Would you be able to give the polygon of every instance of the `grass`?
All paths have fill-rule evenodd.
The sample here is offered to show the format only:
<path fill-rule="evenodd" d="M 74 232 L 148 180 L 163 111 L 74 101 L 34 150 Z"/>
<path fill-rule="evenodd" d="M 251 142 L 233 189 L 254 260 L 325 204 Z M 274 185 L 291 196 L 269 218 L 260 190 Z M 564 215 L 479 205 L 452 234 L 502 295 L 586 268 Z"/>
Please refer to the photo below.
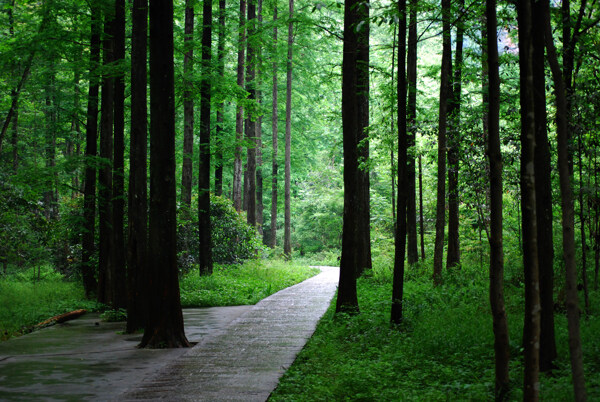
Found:
<path fill-rule="evenodd" d="M 255 304 L 262 299 L 280 290 L 300 282 L 316 274 L 319 270 L 301 264 L 279 260 L 249 260 L 243 264 L 230 266 L 216 265 L 212 276 L 199 276 L 197 272 L 190 272 L 183 277 L 180 282 L 181 288 L 181 301 L 183 307 L 196 307 L 246 305 Z"/>
<path fill-rule="evenodd" d="M 487 287 L 487 272 L 478 268 L 463 267 L 461 271 L 446 273 L 445 283 L 437 288 L 432 285 L 428 267 L 415 266 L 409 269 L 405 286 L 404 321 L 400 327 L 390 326 L 391 271 L 380 268 L 357 281 L 361 313 L 354 316 L 334 316 L 334 302 L 319 324 L 315 334 L 282 379 L 270 401 L 311 401 L 332 400 L 399 401 L 494 400 L 493 334 Z M 541 375 L 541 401 L 564 401 L 573 400 L 568 353 L 567 324 L 564 315 L 556 314 L 556 327 L 558 352 L 557 369 L 552 376 Z M 593 296 L 592 304 L 596 309 L 581 323 L 588 394 L 590 401 L 600 399 L 600 295 L 597 291 Z M 522 330 L 522 288 L 507 283 L 506 290 L 508 319 L 511 338 L 511 400 L 522 400 L 522 365 L 520 341 Z"/>

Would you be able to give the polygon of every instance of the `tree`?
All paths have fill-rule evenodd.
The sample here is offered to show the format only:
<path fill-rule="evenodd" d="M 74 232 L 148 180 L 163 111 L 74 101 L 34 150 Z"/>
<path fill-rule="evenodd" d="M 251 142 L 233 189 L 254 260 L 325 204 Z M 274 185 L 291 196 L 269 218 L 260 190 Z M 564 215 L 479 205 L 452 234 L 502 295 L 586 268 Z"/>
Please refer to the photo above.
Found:
<path fill-rule="evenodd" d="M 417 129 L 416 115 L 417 111 L 417 14 L 418 0 L 411 0 L 409 6 L 410 10 L 409 15 L 407 61 L 408 100 L 407 109 L 407 147 L 410 151 L 407 155 L 407 190 L 408 194 L 407 205 L 407 253 L 408 263 L 411 264 L 418 262 L 417 229 L 416 216 L 417 212 L 416 207 L 416 185 L 415 156 L 414 149 Z"/>
<path fill-rule="evenodd" d="M 215 146 L 216 150 L 215 161 L 215 193 L 217 196 L 221 196 L 223 192 L 223 169 L 224 159 L 223 155 L 224 151 L 223 146 L 223 141 L 225 133 L 224 126 L 224 114 L 225 102 L 223 101 L 218 103 L 216 113 L 216 141 Z M 225 25 L 226 5 L 226 0 L 219 0 L 219 13 L 218 17 L 219 25 L 217 52 L 218 70 L 219 76 L 223 79 L 225 75 L 225 45 L 226 29 Z"/>
<path fill-rule="evenodd" d="M 184 332 L 179 290 L 176 247 L 176 199 L 175 176 L 175 112 L 174 89 L 173 40 L 173 0 L 151 0 L 149 10 L 150 24 L 150 192 L 148 282 L 148 299 L 146 314 L 147 319 L 140 347 L 156 348 L 173 347 L 190 347 Z"/>
<path fill-rule="evenodd" d="M 288 49 L 287 53 L 286 104 L 286 117 L 285 140 L 285 160 L 284 189 L 284 246 L 283 250 L 287 258 L 291 258 L 291 192 L 291 130 L 292 74 L 293 40 L 293 0 L 289 0 L 288 33 L 287 41 Z"/>
<path fill-rule="evenodd" d="M 203 5 L 202 53 L 202 77 L 200 87 L 201 104 L 200 109 L 200 128 L 198 198 L 199 230 L 199 267 L 201 275 L 211 275 L 213 270 L 211 233 L 210 226 L 210 170 L 211 148 L 210 142 L 211 128 L 211 67 L 212 49 L 211 45 L 212 35 L 212 0 L 204 0 Z"/>
<path fill-rule="evenodd" d="M 256 163 L 257 141 L 256 136 L 257 128 L 256 117 L 252 113 L 248 113 L 245 122 L 245 133 L 248 141 L 247 156 L 247 185 L 248 185 L 244 200 L 247 201 L 247 223 L 255 227 L 257 223 L 256 212 Z M 256 5 L 255 0 L 249 0 L 247 4 L 247 15 L 248 27 L 247 34 L 248 38 L 247 42 L 246 79 L 246 89 L 249 95 L 248 97 L 249 101 L 254 101 L 257 99 L 256 86 L 256 73 L 257 55 L 256 40 L 255 36 L 257 31 Z"/>
<path fill-rule="evenodd" d="M 495 365 L 495 390 L 496 400 L 504 400 L 507 394 L 509 385 L 509 337 L 504 300 L 504 287 L 503 283 L 504 273 L 503 230 L 503 163 L 500 142 L 499 114 L 500 104 L 500 85 L 497 38 L 496 0 L 487 0 L 485 19 L 487 29 L 485 33 L 487 41 L 486 45 L 488 81 L 488 110 L 487 114 L 488 134 L 488 155 L 490 166 L 489 176 L 490 184 L 490 261 L 489 269 L 490 276 L 490 301 L 492 313 L 494 337 Z"/>
<path fill-rule="evenodd" d="M 438 126 L 437 197 L 435 235 L 434 261 L 433 274 L 434 282 L 437 284 L 441 283 L 441 278 L 443 263 L 444 232 L 446 215 L 445 214 L 445 201 L 446 193 L 445 189 L 446 173 L 446 137 L 448 113 L 448 102 L 451 95 L 450 80 L 452 72 L 451 58 L 450 5 L 450 0 L 442 0 L 442 7 L 443 33 L 443 45 L 441 75 Z"/>
<path fill-rule="evenodd" d="M 194 62 L 193 50 L 194 14 L 194 0 L 186 0 L 185 9 L 184 40 L 184 46 L 185 52 L 184 56 L 183 95 L 183 115 L 184 119 L 183 142 L 183 156 L 182 173 L 181 200 L 182 204 L 190 208 L 192 195 L 193 148 L 194 130 L 194 86 L 193 82 Z"/>
<path fill-rule="evenodd" d="M 131 110 L 130 155 L 128 213 L 128 289 L 127 322 L 126 332 L 131 333 L 143 328 L 147 319 L 145 305 L 149 295 L 145 292 L 148 281 L 146 265 L 147 261 L 148 244 L 147 223 L 148 216 L 147 197 L 147 65 L 148 0 L 134 0 L 132 8 L 131 78 Z"/>
<path fill-rule="evenodd" d="M 233 200 L 234 206 L 239 213 L 242 208 L 242 147 L 241 143 L 243 138 L 243 108 L 241 102 L 238 100 L 236 115 L 236 140 L 234 161 L 233 184 Z M 240 0 L 239 33 L 237 61 L 237 84 L 240 89 L 244 84 L 244 73 L 245 43 L 246 39 L 245 26 L 246 0 Z"/>
<path fill-rule="evenodd" d="M 277 180 L 278 172 L 278 95 L 277 60 L 274 58 L 272 65 L 272 115 L 272 175 L 271 208 L 270 239 L 269 245 L 272 249 L 276 246 L 277 220 L 277 214 L 278 182 Z M 276 52 L 278 43 L 277 34 L 278 34 L 277 23 L 277 0 L 274 0 L 273 9 L 273 46 Z"/>

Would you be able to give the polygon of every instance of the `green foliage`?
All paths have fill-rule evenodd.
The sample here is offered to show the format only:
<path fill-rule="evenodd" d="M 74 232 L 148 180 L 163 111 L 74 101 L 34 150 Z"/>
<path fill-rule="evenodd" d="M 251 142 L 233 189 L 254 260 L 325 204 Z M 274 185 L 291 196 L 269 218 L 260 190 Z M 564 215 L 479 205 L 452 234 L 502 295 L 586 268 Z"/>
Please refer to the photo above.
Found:
<path fill-rule="evenodd" d="M 108 322 L 122 322 L 127 320 L 127 310 L 122 308 L 118 308 L 120 309 L 110 309 L 103 312 L 100 316 L 103 321 Z"/>
<path fill-rule="evenodd" d="M 280 290 L 304 280 L 316 274 L 319 270 L 295 263 L 278 260 L 251 260 L 239 265 L 215 265 L 213 274 L 209 276 L 199 276 L 197 272 L 191 272 L 185 275 L 180 281 L 181 291 L 181 302 L 183 307 L 199 307 L 255 304 L 262 299 Z"/>

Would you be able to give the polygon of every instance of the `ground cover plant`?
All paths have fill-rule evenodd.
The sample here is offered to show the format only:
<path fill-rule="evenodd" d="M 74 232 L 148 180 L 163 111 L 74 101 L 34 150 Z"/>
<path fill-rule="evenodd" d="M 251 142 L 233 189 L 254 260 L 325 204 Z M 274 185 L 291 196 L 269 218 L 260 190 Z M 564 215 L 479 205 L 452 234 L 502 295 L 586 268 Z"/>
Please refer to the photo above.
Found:
<path fill-rule="evenodd" d="M 390 296 L 392 288 L 390 271 L 380 266 L 358 280 L 358 294 L 361 311 L 357 316 L 335 315 L 335 302 L 322 319 L 313 337 L 284 376 L 270 400 L 276 401 L 351 400 L 397 401 L 402 400 L 494 400 L 494 357 L 492 325 L 489 303 L 486 271 L 471 264 L 447 275 L 442 285 L 436 287 L 432 283 L 430 270 L 418 263 L 409 269 L 405 286 L 405 319 L 400 327 L 390 326 Z M 506 285 L 507 305 L 511 344 L 511 360 L 510 364 L 511 384 L 510 400 L 522 400 L 523 366 L 522 356 L 523 294 L 522 286 L 516 281 Z M 569 359 L 565 311 L 556 315 L 558 357 L 553 375 L 541 375 L 540 399 L 548 401 L 567 401 L 573 399 Z M 600 398 L 600 345 L 599 292 L 594 292 L 592 310 L 581 323 L 588 396 L 591 401 Z"/>

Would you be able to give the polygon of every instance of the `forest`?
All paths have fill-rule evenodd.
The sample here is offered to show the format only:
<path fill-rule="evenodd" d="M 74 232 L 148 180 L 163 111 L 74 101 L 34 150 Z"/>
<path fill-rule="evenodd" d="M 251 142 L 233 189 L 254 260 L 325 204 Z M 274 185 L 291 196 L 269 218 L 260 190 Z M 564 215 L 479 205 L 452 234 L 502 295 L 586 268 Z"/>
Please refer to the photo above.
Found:
<path fill-rule="evenodd" d="M 0 0 L 0 306 L 1 340 L 17 336 L 42 319 L 77 308 L 99 309 L 126 319 L 128 333 L 144 331 L 141 347 L 189 347 L 183 329 L 182 306 L 237 304 L 256 301 L 313 273 L 300 265 L 340 266 L 338 294 L 315 334 L 270 399 L 277 400 L 446 400 L 583 400 L 600 398 L 600 181 L 600 7 L 597 0 L 439 0 L 242 0 L 238 2 L 198 0 Z M 260 289 L 252 296 L 226 299 L 217 291 L 209 301 L 198 299 L 201 286 L 223 280 L 235 294 L 238 268 L 247 267 L 256 274 L 259 266 L 281 268 L 281 281 L 264 293 L 261 275 L 241 279 Z M 56 306 L 36 314 L 13 308 L 23 302 L 33 312 L 49 302 L 34 297 L 45 282 L 52 290 L 67 283 L 66 293 L 55 292 Z"/>

